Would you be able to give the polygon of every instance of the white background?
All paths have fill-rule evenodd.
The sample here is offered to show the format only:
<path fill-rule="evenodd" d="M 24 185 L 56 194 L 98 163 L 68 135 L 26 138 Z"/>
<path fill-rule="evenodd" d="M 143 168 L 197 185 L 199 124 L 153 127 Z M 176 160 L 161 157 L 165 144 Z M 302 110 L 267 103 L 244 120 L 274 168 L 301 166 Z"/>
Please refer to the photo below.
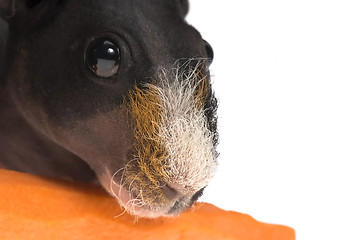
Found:
<path fill-rule="evenodd" d="M 295 228 L 298 240 L 361 240 L 361 52 L 361 1 L 340 0 L 336 1 L 308 0 L 299 1 L 263 0 L 242 1 L 238 0 L 191 0 L 191 11 L 186 20 L 201 32 L 204 38 L 212 44 L 215 54 L 212 70 L 215 91 L 219 99 L 220 163 L 218 174 L 207 189 L 202 200 L 212 203 L 224 209 L 246 213 L 263 222 L 283 224 Z"/>

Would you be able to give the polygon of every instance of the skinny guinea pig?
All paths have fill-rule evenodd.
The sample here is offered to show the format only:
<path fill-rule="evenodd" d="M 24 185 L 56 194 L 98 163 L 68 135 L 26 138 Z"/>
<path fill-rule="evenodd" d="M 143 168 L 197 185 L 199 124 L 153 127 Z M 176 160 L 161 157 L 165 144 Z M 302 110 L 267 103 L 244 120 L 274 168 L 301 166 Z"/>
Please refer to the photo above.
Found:
<path fill-rule="evenodd" d="M 217 103 L 210 80 L 209 67 L 213 58 L 212 48 L 193 27 L 187 24 L 184 18 L 188 10 L 188 2 L 184 0 L 0 0 L 0 166 L 9 169 L 47 176 L 101 184 L 129 213 L 142 217 L 154 217 L 175 215 L 189 208 L 200 196 L 217 169 Z"/>

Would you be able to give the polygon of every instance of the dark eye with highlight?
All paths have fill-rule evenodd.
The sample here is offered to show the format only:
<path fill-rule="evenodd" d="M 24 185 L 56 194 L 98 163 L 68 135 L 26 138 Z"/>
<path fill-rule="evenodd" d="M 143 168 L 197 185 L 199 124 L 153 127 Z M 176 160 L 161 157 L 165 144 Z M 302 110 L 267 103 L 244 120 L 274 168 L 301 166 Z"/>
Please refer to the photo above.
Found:
<path fill-rule="evenodd" d="M 86 60 L 89 67 L 93 73 L 100 77 L 108 78 L 114 76 L 118 71 L 120 63 L 120 51 L 118 46 L 111 41 L 103 38 L 104 39 L 98 39 L 93 42 L 90 46 L 88 50 Z"/>

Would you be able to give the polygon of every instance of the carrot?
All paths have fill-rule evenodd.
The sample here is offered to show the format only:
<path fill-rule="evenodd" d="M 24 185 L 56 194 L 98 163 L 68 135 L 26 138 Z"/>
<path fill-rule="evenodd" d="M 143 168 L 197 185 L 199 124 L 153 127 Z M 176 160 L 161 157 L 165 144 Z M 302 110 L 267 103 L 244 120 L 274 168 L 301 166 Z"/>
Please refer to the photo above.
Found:
<path fill-rule="evenodd" d="M 149 240 L 153 239 L 162 240 L 201 239 L 210 240 L 214 239 L 275 240 L 288 240 L 295 239 L 295 231 L 289 227 L 258 222 L 248 215 L 229 211 L 225 211 L 207 203 L 199 203 L 191 210 L 177 217 L 153 219 L 140 219 L 136 222 L 134 217 L 125 213 L 121 215 L 122 211 L 114 199 L 107 194 L 101 187 L 85 184 L 47 178 L 0 169 L 0 239 L 5 240 L 44 240 L 52 240 L 63 239 L 72 240 L 76 239 L 87 240 L 96 239 Z"/>

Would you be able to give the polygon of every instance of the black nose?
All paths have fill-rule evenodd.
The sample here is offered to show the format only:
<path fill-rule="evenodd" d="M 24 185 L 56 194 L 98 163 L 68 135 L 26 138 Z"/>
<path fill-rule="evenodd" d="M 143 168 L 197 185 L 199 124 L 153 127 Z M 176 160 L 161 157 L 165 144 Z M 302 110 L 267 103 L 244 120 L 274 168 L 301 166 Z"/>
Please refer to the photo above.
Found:
<path fill-rule="evenodd" d="M 207 54 L 207 60 L 209 65 L 213 62 L 214 54 L 212 46 L 205 40 L 203 40 L 205 45 L 205 49 Z"/>

